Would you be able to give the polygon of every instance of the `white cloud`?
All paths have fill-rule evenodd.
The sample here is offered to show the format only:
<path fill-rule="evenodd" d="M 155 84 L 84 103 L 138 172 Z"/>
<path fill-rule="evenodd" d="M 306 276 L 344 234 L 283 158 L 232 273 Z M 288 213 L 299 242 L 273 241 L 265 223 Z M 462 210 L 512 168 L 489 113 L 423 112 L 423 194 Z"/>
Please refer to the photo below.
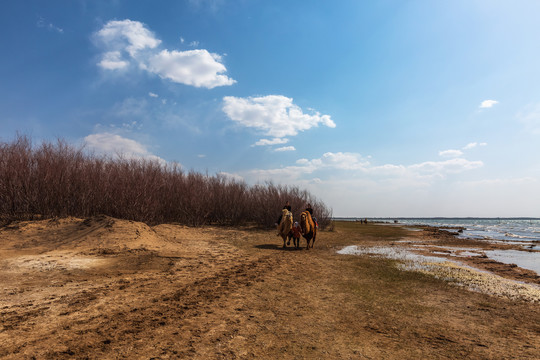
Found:
<path fill-rule="evenodd" d="M 103 54 L 102 59 L 98 64 L 101 68 L 108 70 L 117 70 L 125 68 L 129 65 L 129 61 L 122 60 L 122 57 L 120 51 L 110 51 Z"/>
<path fill-rule="evenodd" d="M 395 183 L 405 184 L 409 186 L 426 186 L 434 179 L 443 179 L 449 174 L 455 174 L 475 169 L 484 166 L 482 161 L 470 161 L 462 158 L 458 158 L 441 161 L 430 161 L 409 165 L 399 165 L 389 164 L 374 166 L 364 157 L 357 153 L 339 152 L 326 152 L 321 157 L 310 160 L 303 158 L 296 161 L 296 165 L 288 166 L 276 169 L 260 169 L 250 171 L 248 176 L 258 181 L 272 179 L 285 182 L 301 180 L 303 176 L 311 174 L 317 171 L 330 171 L 330 174 L 337 175 L 339 171 L 346 172 L 341 174 L 350 179 L 357 177 Z"/>
<path fill-rule="evenodd" d="M 163 50 L 159 53 L 150 57 L 148 61 L 148 70 L 159 75 L 160 77 L 169 79 L 175 82 L 198 87 L 205 87 L 210 89 L 218 86 L 233 85 L 236 81 L 222 74 L 226 71 L 226 67 L 220 62 L 221 58 L 219 55 L 210 53 L 204 50 L 174 51 Z"/>
<path fill-rule="evenodd" d="M 316 160 L 312 160 L 312 163 L 319 164 L 323 167 L 328 167 L 332 168 L 349 170 L 360 169 L 364 169 L 369 165 L 369 161 L 364 160 L 360 154 L 344 152 L 338 152 L 336 153 L 328 152 L 323 154 L 322 158 Z"/>
<path fill-rule="evenodd" d="M 151 97 L 156 98 L 158 97 L 158 95 L 152 92 L 150 92 L 147 94 Z"/>
<path fill-rule="evenodd" d="M 251 171 L 250 174 L 259 180 L 263 180 L 275 177 L 286 181 L 288 180 L 299 179 L 302 175 L 309 174 L 319 170 L 359 170 L 363 172 L 368 171 L 370 166 L 369 162 L 363 158 L 360 154 L 344 152 L 336 152 L 338 153 L 326 152 L 321 157 L 310 160 L 303 158 L 296 161 L 297 165 L 284 167 L 276 169 L 256 170 Z"/>
<path fill-rule="evenodd" d="M 462 149 L 462 150 L 452 149 L 441 151 L 439 151 L 439 156 L 450 158 L 458 158 L 463 156 L 464 154 L 463 150 L 469 150 L 479 146 L 485 146 L 488 144 L 484 142 L 480 143 L 476 142 L 472 142 L 465 145 Z"/>
<path fill-rule="evenodd" d="M 127 51 L 131 57 L 135 57 L 139 51 L 148 48 L 152 49 L 157 47 L 161 42 L 161 40 L 157 39 L 152 32 L 145 28 L 143 23 L 126 19 L 127 20 L 115 21 L 110 21 L 101 29 L 96 34 L 97 38 L 108 48 L 117 51 Z"/>
<path fill-rule="evenodd" d="M 267 135 L 278 138 L 297 135 L 299 131 L 304 131 L 321 124 L 333 128 L 336 126 L 329 115 L 322 115 L 318 112 L 311 114 L 304 114 L 301 108 L 293 103 L 293 99 L 278 95 L 267 95 L 269 96 L 241 98 L 230 96 L 223 97 L 224 104 L 222 109 L 230 119 L 244 126 L 258 129 L 262 131 Z"/>
<path fill-rule="evenodd" d="M 193 47 L 197 47 L 199 45 L 199 41 L 191 41 L 189 44 L 189 46 Z"/>
<path fill-rule="evenodd" d="M 436 162 L 432 161 L 427 161 L 419 164 L 415 164 L 408 167 L 410 169 L 414 171 L 418 171 L 420 173 L 437 175 L 441 177 L 448 173 L 457 173 L 478 168 L 483 166 L 483 161 L 471 161 L 461 158 L 456 158 L 443 161 Z"/>
<path fill-rule="evenodd" d="M 267 146 L 284 144 L 288 142 L 289 140 L 286 138 L 275 138 L 271 139 L 261 139 L 251 146 Z"/>
<path fill-rule="evenodd" d="M 223 74 L 228 70 L 223 64 L 221 55 L 211 53 L 204 49 L 184 51 L 169 50 L 165 49 L 160 51 L 156 48 L 162 43 L 142 22 L 128 20 L 110 21 L 94 34 L 97 43 L 104 51 L 97 65 L 106 70 L 117 70 L 127 68 L 132 62 L 140 69 L 156 74 L 164 79 L 168 79 L 174 82 L 197 87 L 213 88 L 219 86 L 233 85 L 236 81 Z M 182 44 L 185 39 L 181 38 Z"/>
<path fill-rule="evenodd" d="M 84 138 L 84 140 L 87 146 L 98 153 L 117 157 L 121 157 L 131 159 L 139 159 L 156 160 L 164 164 L 165 160 L 149 152 L 146 146 L 134 140 L 123 137 L 119 135 L 105 132 L 106 133 L 98 133 L 89 135 Z"/>
<path fill-rule="evenodd" d="M 283 147 L 277 148 L 273 151 L 280 152 L 290 151 L 294 151 L 297 149 L 293 146 L 287 146 Z"/>
<path fill-rule="evenodd" d="M 463 146 L 463 150 L 468 150 L 474 148 L 478 146 L 487 146 L 487 143 L 483 142 L 481 143 L 474 142 L 467 144 L 464 148 Z"/>
<path fill-rule="evenodd" d="M 459 150 L 453 150 L 449 149 L 451 150 L 447 150 L 441 151 L 440 150 L 439 155 L 443 157 L 453 157 L 451 158 L 459 157 L 463 155 L 463 152 Z"/>
<path fill-rule="evenodd" d="M 245 179 L 241 176 L 240 175 L 226 172 L 220 172 L 216 175 L 222 176 L 231 180 L 233 180 L 239 182 L 243 182 L 244 180 Z"/>
<path fill-rule="evenodd" d="M 479 107 L 482 108 L 490 108 L 494 106 L 495 104 L 499 103 L 498 101 L 494 100 L 483 100 Z"/>

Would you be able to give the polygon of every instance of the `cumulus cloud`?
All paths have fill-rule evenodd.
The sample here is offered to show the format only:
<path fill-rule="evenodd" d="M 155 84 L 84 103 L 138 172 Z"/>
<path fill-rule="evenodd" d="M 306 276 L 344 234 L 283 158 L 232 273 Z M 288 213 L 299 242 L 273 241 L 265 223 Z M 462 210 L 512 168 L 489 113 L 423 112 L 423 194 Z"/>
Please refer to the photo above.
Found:
<path fill-rule="evenodd" d="M 484 142 L 480 143 L 476 142 L 473 142 L 469 143 L 462 148 L 462 150 L 453 149 L 452 149 L 441 151 L 439 151 L 439 156 L 450 158 L 458 158 L 463 156 L 464 154 L 463 150 L 469 150 L 479 146 L 485 146 L 488 144 Z"/>
<path fill-rule="evenodd" d="M 339 152 L 327 152 L 320 157 L 309 160 L 304 158 L 298 159 L 294 165 L 273 169 L 262 169 L 252 170 L 248 176 L 256 180 L 278 179 L 284 182 L 298 182 L 305 176 L 312 175 L 316 172 L 326 171 L 336 176 L 345 175 L 347 179 L 358 178 L 367 181 L 397 181 L 402 184 L 427 186 L 432 180 L 445 178 L 449 174 L 455 174 L 483 167 L 483 161 L 472 161 L 461 158 L 457 158 L 441 161 L 430 161 L 409 165 L 401 165 L 389 164 L 374 166 L 364 157 L 357 153 Z"/>
<path fill-rule="evenodd" d="M 319 170 L 357 170 L 366 171 L 369 169 L 370 163 L 359 154 L 354 153 L 342 152 L 332 153 L 334 152 L 328 152 L 323 154 L 320 158 L 316 158 L 310 160 L 303 158 L 297 160 L 296 165 L 284 167 L 277 169 L 255 170 L 250 173 L 259 179 L 265 179 L 273 177 L 278 177 L 291 180 L 300 178 L 302 175 L 309 174 Z"/>
<path fill-rule="evenodd" d="M 479 107 L 482 108 L 490 108 L 494 106 L 495 104 L 499 103 L 498 101 L 494 100 L 483 100 Z"/>
<path fill-rule="evenodd" d="M 213 88 L 219 86 L 233 85 L 236 81 L 224 74 L 227 70 L 223 64 L 221 55 L 211 53 L 204 49 L 181 51 L 164 49 L 159 52 L 158 48 L 161 42 L 143 23 L 127 19 L 119 21 L 110 21 L 94 34 L 97 45 L 103 49 L 103 53 L 97 65 L 106 70 L 115 70 L 126 69 L 132 63 L 139 68 L 174 82 L 197 87 Z"/>
<path fill-rule="evenodd" d="M 312 160 L 312 164 L 320 165 L 322 167 L 328 167 L 332 168 L 349 170 L 362 169 L 366 168 L 370 163 L 359 154 L 346 152 L 339 152 L 335 153 L 331 152 L 324 153 L 320 159 Z"/>
<path fill-rule="evenodd" d="M 459 150 L 453 150 L 449 149 L 451 150 L 447 150 L 441 151 L 440 150 L 439 155 L 443 157 L 453 157 L 451 158 L 459 157 L 463 155 L 463 152 Z"/>
<path fill-rule="evenodd" d="M 148 61 L 147 69 L 163 78 L 169 79 L 175 82 L 198 87 L 205 87 L 210 89 L 218 86 L 233 85 L 236 81 L 222 74 L 226 71 L 226 67 L 220 62 L 223 59 L 219 55 L 210 53 L 204 50 L 174 51 L 163 50 L 159 53 L 150 57 Z"/>
<path fill-rule="evenodd" d="M 271 139 L 261 139 L 258 141 L 253 145 L 251 146 L 267 146 L 284 144 L 288 142 L 289 140 L 286 138 L 275 138 Z"/>
<path fill-rule="evenodd" d="M 91 149 L 101 154 L 132 159 L 137 159 L 156 160 L 163 164 L 166 161 L 150 152 L 149 151 L 146 146 L 134 140 L 111 133 L 105 132 L 103 133 L 98 133 L 89 135 L 84 138 L 85 144 Z"/>
<path fill-rule="evenodd" d="M 329 127 L 334 128 L 336 125 L 329 115 L 321 115 L 318 111 L 311 114 L 305 114 L 300 107 L 293 103 L 293 99 L 280 95 L 269 95 L 267 96 L 242 98 L 230 96 L 223 97 L 223 110 L 230 119 L 241 125 L 257 129 L 269 136 L 280 138 L 287 136 L 296 136 L 300 131 L 304 131 L 322 124 Z"/>
<path fill-rule="evenodd" d="M 297 149 L 293 146 L 287 146 L 283 147 L 277 148 L 273 151 L 280 152 L 290 151 L 294 151 Z"/>
<path fill-rule="evenodd" d="M 157 94 L 150 92 L 147 94 L 151 97 L 157 98 L 159 96 Z"/>
<path fill-rule="evenodd" d="M 475 169 L 483 166 L 483 161 L 471 161 L 461 158 L 456 158 L 443 161 L 429 161 L 409 166 L 409 169 L 416 171 L 420 173 L 426 173 L 438 175 L 442 177 L 448 173 L 458 173 L 469 170 Z"/>
<path fill-rule="evenodd" d="M 220 176 L 221 176 L 236 182 L 243 182 L 244 180 L 245 179 L 241 176 L 240 175 L 226 172 L 218 172 L 217 175 Z"/>
<path fill-rule="evenodd" d="M 128 61 L 123 60 L 120 51 L 110 51 L 103 54 L 102 59 L 97 65 L 107 70 L 117 70 L 125 68 L 129 65 Z"/>
<path fill-rule="evenodd" d="M 157 39 L 151 31 L 146 28 L 141 22 L 125 19 L 127 20 L 115 21 L 110 21 L 101 29 L 96 33 L 97 38 L 101 41 L 103 45 L 110 49 L 127 51 L 131 57 L 136 56 L 137 52 L 146 48 L 154 49 L 161 43 L 161 40 Z"/>
<path fill-rule="evenodd" d="M 463 150 L 468 150 L 474 148 L 478 146 L 487 146 L 487 143 L 484 142 L 480 143 L 474 142 L 472 142 L 463 147 Z"/>

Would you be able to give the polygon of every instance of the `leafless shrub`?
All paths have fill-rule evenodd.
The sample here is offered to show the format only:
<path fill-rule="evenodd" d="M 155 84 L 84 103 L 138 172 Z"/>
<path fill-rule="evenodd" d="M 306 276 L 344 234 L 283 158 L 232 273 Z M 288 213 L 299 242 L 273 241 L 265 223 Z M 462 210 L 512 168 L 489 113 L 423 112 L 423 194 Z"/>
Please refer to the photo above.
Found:
<path fill-rule="evenodd" d="M 242 181 L 235 180 L 221 175 L 209 176 L 192 171 L 185 173 L 178 164 L 163 164 L 156 160 L 119 158 L 92 155 L 61 140 L 54 143 L 45 142 L 35 148 L 28 137 L 19 135 L 11 142 L 0 142 L 0 223 L 7 223 L 13 220 L 32 219 L 38 217 L 61 217 L 68 216 L 87 217 L 103 214 L 118 218 L 154 223 L 176 222 L 196 226 L 207 224 L 228 225 L 238 225 L 253 223 L 266 227 L 273 226 L 285 202 L 289 201 L 293 209 L 294 216 L 298 217 L 307 204 L 311 204 L 322 228 L 331 224 L 331 210 L 308 192 L 299 188 L 268 183 L 251 186 Z"/>

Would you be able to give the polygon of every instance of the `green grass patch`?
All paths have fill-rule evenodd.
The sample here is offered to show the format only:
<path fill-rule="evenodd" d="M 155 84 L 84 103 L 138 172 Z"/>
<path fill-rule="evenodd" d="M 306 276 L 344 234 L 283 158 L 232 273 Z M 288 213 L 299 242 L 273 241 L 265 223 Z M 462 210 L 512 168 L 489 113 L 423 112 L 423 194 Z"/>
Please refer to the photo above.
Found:
<path fill-rule="evenodd" d="M 403 227 L 391 225 L 372 223 L 364 224 L 359 222 L 345 221 L 335 221 L 335 231 L 342 233 L 345 233 L 350 236 L 371 237 L 383 240 L 387 240 L 391 241 L 400 239 L 408 234 L 408 230 Z"/>
<path fill-rule="evenodd" d="M 423 304 L 423 297 L 428 296 L 434 290 L 446 288 L 447 284 L 443 281 L 422 273 L 401 270 L 396 267 L 397 261 L 377 257 L 361 256 L 352 256 L 341 262 L 338 266 L 347 267 L 350 275 L 343 279 L 340 285 L 351 295 L 351 302 L 359 301 L 365 308 L 377 311 L 383 308 L 392 313 L 425 314 L 431 313 L 434 309 Z"/>

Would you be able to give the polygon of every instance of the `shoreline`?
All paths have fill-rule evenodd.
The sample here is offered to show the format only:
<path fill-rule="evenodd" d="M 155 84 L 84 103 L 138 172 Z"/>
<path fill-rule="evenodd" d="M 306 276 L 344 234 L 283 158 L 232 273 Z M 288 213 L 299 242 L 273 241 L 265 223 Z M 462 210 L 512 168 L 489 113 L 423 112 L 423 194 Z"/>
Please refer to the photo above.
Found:
<path fill-rule="evenodd" d="M 540 257 L 540 251 L 528 250 L 519 245 L 511 244 L 503 244 L 487 239 L 476 239 L 459 237 L 459 232 L 448 231 L 449 227 L 441 227 L 426 225 L 420 228 L 428 233 L 420 238 L 424 239 L 425 247 L 416 250 L 419 254 L 434 255 L 452 260 L 457 260 L 466 264 L 501 276 L 513 280 L 527 282 L 533 284 L 540 285 L 540 273 L 530 269 L 520 267 L 516 264 L 501 262 L 489 257 L 486 253 L 497 250 L 510 251 L 508 250 L 520 251 L 526 253 L 537 253 Z M 431 244 L 430 237 L 436 239 L 437 244 Z M 465 253 L 465 256 L 460 256 L 461 253 Z M 464 247 L 469 249 L 464 250 Z"/>
<path fill-rule="evenodd" d="M 421 232 L 413 232 L 407 237 L 383 246 L 347 246 L 337 251 L 338 254 L 376 256 L 400 261 L 398 268 L 407 271 L 416 271 L 466 287 L 472 290 L 496 296 L 540 303 L 540 277 L 538 273 L 532 270 L 490 259 L 486 253 L 495 249 L 502 250 L 515 249 L 515 246 L 505 246 L 472 239 L 457 237 L 458 233 L 432 226 L 416 227 Z M 399 227 L 399 223 L 387 225 Z"/>

